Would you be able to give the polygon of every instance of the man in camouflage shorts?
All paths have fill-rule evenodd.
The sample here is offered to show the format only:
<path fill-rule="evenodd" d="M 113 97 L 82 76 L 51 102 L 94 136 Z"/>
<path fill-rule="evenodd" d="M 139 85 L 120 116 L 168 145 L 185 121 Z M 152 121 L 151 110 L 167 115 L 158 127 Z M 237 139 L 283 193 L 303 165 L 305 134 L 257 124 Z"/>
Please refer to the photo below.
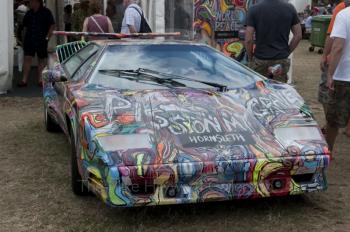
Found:
<path fill-rule="evenodd" d="M 283 82 L 287 82 L 288 79 L 287 74 L 290 68 L 290 61 L 288 58 L 298 45 L 302 37 L 302 30 L 297 12 L 293 5 L 289 4 L 284 0 L 271 0 L 267 1 L 264 1 L 251 7 L 249 10 L 247 20 L 247 26 L 245 40 L 245 45 L 247 52 L 249 64 L 250 68 L 267 77 L 272 77 L 277 80 Z M 281 65 L 279 71 L 272 76 L 270 76 L 271 72 L 270 67 Z M 291 30 L 293 34 L 293 39 L 289 42 L 289 37 Z M 279 12 L 279 14 L 274 14 L 270 12 Z M 254 35 L 255 34 L 256 39 L 254 42 Z M 254 43 L 256 44 L 256 48 L 254 49 Z"/>
<path fill-rule="evenodd" d="M 330 35 L 332 32 L 336 17 L 338 14 L 340 12 L 350 5 L 350 0 L 344 0 L 336 6 L 333 12 L 331 21 L 327 31 L 327 35 L 325 44 L 324 49 L 324 53 L 321 59 L 321 63 L 320 65 L 322 73 L 321 76 L 321 80 L 319 85 L 318 98 L 319 101 L 323 106 L 325 116 L 327 117 L 327 110 L 329 99 L 329 88 L 327 87 L 327 83 L 328 65 L 329 67 L 331 49 L 333 44 L 333 39 L 330 38 Z M 348 125 L 345 134 L 350 137 L 350 122 L 349 120 Z M 326 131 L 323 132 L 326 133 Z"/>
<path fill-rule="evenodd" d="M 249 67 L 265 77 L 269 77 L 272 73 L 268 69 L 277 65 L 281 65 L 281 69 L 277 71 L 278 72 L 273 74 L 273 75 L 273 79 L 278 81 L 281 82 L 286 83 L 288 80 L 288 73 L 290 69 L 290 65 L 291 65 L 290 59 L 268 60 L 262 60 L 255 58 L 254 57 L 250 63 L 249 61 Z"/>
<path fill-rule="evenodd" d="M 350 9 L 349 7 L 341 11 L 337 16 L 331 36 L 333 43 L 331 52 L 328 76 L 327 84 L 330 90 L 330 97 L 327 109 L 327 130 L 326 139 L 331 150 L 333 150 L 336 138 L 338 134 L 339 128 L 345 128 L 350 118 L 350 40 Z"/>

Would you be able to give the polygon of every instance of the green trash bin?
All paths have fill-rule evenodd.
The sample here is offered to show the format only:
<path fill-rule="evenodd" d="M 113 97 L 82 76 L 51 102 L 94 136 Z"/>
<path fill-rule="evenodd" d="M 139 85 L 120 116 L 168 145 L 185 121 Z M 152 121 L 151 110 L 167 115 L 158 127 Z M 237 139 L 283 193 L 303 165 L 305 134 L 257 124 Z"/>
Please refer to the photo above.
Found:
<path fill-rule="evenodd" d="M 310 39 L 311 46 L 309 49 L 310 53 L 314 51 L 316 47 L 320 48 L 318 52 L 321 54 L 323 53 L 323 49 L 324 47 L 327 34 L 327 32 L 332 16 L 333 15 L 320 15 L 322 16 L 317 16 L 313 17 L 312 22 L 312 29 Z"/>

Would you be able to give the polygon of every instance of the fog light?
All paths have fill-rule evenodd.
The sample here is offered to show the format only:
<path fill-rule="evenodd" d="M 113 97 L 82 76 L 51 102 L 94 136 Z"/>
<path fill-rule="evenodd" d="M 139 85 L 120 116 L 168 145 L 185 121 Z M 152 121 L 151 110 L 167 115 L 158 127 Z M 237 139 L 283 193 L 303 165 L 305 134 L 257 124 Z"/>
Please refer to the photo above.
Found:
<path fill-rule="evenodd" d="M 176 187 L 168 187 L 166 193 L 167 197 L 172 198 L 176 197 L 177 193 L 178 192 Z"/>
<path fill-rule="evenodd" d="M 272 186 L 273 184 L 273 187 L 274 189 L 279 190 L 283 188 L 284 186 L 283 181 L 278 179 L 279 180 L 274 180 Z"/>

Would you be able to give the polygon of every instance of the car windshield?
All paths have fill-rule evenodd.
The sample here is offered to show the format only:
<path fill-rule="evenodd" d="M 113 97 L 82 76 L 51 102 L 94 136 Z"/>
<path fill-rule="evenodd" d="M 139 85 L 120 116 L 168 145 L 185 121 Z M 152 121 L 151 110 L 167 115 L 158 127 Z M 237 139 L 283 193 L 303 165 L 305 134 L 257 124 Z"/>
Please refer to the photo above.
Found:
<path fill-rule="evenodd" d="M 185 78 L 175 80 L 190 88 L 213 88 L 213 85 L 206 85 L 205 83 L 214 83 L 231 88 L 239 88 L 248 86 L 259 80 L 261 80 L 259 76 L 234 60 L 211 48 L 205 45 L 177 44 L 155 44 L 149 45 L 143 44 L 141 45 L 111 45 L 107 48 L 95 70 L 90 80 L 90 84 L 98 85 L 110 88 L 138 90 L 139 89 L 148 89 L 169 88 L 169 86 L 164 86 L 147 81 L 138 82 L 129 78 L 122 78 L 121 76 L 113 75 L 116 71 L 125 70 L 137 70 L 144 69 L 156 71 L 159 74 L 167 74 L 163 76 L 158 74 L 159 77 L 170 78 L 174 74 L 174 78 L 181 77 Z"/>

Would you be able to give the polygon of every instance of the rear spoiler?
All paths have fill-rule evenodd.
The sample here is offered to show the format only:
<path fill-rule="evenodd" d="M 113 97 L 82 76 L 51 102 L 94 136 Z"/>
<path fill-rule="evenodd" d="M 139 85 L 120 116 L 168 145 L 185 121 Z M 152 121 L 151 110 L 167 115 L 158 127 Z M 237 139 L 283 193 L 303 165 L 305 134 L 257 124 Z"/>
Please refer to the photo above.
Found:
<path fill-rule="evenodd" d="M 95 37 L 99 37 L 111 39 L 135 38 L 148 38 L 163 37 L 167 37 L 180 36 L 181 34 L 180 32 L 166 33 L 134 33 L 130 34 L 114 33 L 106 33 L 86 32 L 74 32 L 58 31 L 54 31 L 53 34 L 59 36 L 74 36 Z"/>
<path fill-rule="evenodd" d="M 73 55 L 83 48 L 88 45 L 88 43 L 84 41 L 77 41 L 75 42 L 67 43 L 56 47 L 56 53 L 59 63 L 63 63 Z"/>

